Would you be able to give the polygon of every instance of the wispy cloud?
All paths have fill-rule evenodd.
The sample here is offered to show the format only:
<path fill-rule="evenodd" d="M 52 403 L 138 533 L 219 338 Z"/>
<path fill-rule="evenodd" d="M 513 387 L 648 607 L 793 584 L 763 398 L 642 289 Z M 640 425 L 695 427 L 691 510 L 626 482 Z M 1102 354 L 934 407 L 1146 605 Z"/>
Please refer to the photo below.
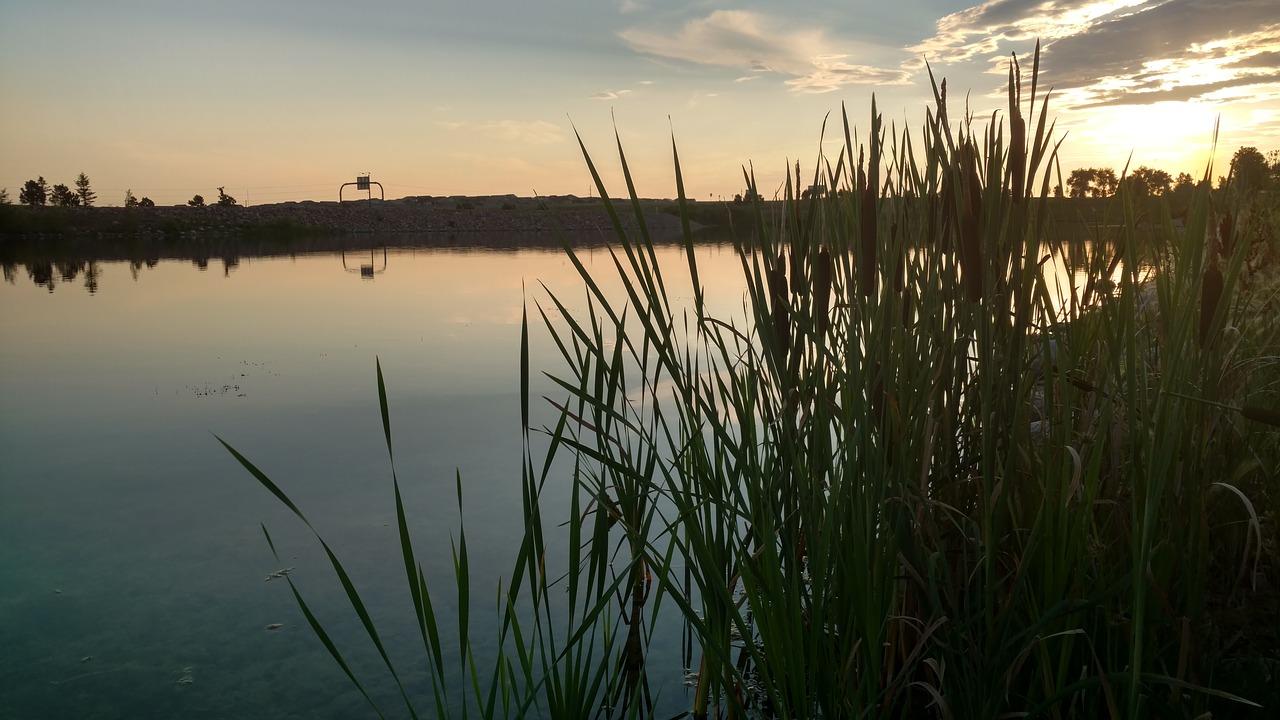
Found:
<path fill-rule="evenodd" d="M 851 61 L 850 50 L 842 48 L 821 29 L 799 28 L 786 29 L 786 23 L 757 12 L 734 10 L 720 10 L 676 28 L 663 27 L 633 28 L 622 31 L 619 36 L 633 49 L 645 54 L 699 64 L 732 68 L 754 74 L 773 73 L 786 77 L 785 83 L 795 91 L 812 93 L 827 92 L 852 84 L 906 84 L 910 73 L 900 69 L 877 68 Z"/>
<path fill-rule="evenodd" d="M 1044 43 L 1046 63 L 1043 80 L 1057 89 L 1066 107 L 1073 108 L 1239 97 L 1271 97 L 1280 87 L 1280 20 L 1274 0 L 993 0 L 939 19 L 934 36 L 910 49 L 917 57 L 911 64 L 989 61 L 993 72 L 1004 73 L 1002 59 L 1007 52 L 1040 38 Z"/>
<path fill-rule="evenodd" d="M 609 101 L 619 99 L 626 95 L 630 94 L 633 91 L 624 89 L 615 91 L 608 90 L 599 92 L 591 95 L 589 98 Z"/>
<path fill-rule="evenodd" d="M 1023 43 L 1040 39 L 1047 42 L 1087 32 L 1094 24 L 1114 14 L 1128 12 L 1135 6 L 1143 5 L 1146 0 L 1007 0 L 990 0 L 984 3 L 945 16 L 937 22 L 934 36 L 908 49 L 918 56 L 909 65 L 919 66 L 926 60 L 937 63 L 955 63 L 984 58 L 1000 52 L 1005 43 Z"/>
<path fill-rule="evenodd" d="M 545 121 L 524 121 L 504 120 L 482 124 L 481 129 L 487 134 L 498 139 L 535 145 L 544 145 L 559 142 L 565 139 L 564 133 L 560 127 Z"/>

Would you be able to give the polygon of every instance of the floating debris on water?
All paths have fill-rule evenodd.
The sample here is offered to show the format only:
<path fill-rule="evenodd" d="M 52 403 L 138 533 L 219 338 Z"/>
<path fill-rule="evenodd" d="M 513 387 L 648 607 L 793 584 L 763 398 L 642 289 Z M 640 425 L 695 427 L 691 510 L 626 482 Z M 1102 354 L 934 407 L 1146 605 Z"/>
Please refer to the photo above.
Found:
<path fill-rule="evenodd" d="M 265 580 L 269 581 L 287 576 L 290 573 L 294 570 L 294 566 L 292 566 L 271 572 L 266 576 Z"/>
<path fill-rule="evenodd" d="M 94 658 L 94 656 L 86 656 L 80 659 L 80 663 L 86 663 L 92 661 Z"/>
<path fill-rule="evenodd" d="M 181 676 L 175 683 L 179 685 L 191 685 L 194 681 L 193 675 L 195 667 L 189 666 L 182 669 Z"/>
<path fill-rule="evenodd" d="M 193 391 L 197 397 L 207 397 L 217 395 L 225 396 L 234 393 L 238 396 L 244 396 L 244 393 L 240 392 L 241 388 L 238 384 L 225 383 L 220 386 L 216 386 L 206 383 L 202 386 L 187 385 L 187 389 Z"/>
<path fill-rule="evenodd" d="M 272 623 L 267 625 L 265 629 L 269 631 L 279 630 L 283 627 L 283 623 Z"/>

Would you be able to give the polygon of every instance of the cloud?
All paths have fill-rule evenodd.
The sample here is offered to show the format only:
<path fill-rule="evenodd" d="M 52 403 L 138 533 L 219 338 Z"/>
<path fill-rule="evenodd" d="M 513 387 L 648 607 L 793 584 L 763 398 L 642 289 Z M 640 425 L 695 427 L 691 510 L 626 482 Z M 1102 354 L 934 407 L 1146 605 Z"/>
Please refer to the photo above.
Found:
<path fill-rule="evenodd" d="M 546 145 L 562 141 L 565 137 L 561 128 L 551 123 L 543 121 L 524 122 L 508 120 L 487 123 L 481 126 L 482 130 L 491 136 L 503 140 L 534 145 Z"/>
<path fill-rule="evenodd" d="M 618 99 L 632 92 L 628 90 L 609 91 L 607 90 L 590 95 L 590 98 L 609 101 Z"/>
<path fill-rule="evenodd" d="M 951 63 L 964 62 L 1000 53 L 1001 45 L 1009 43 L 1023 43 L 1037 39 L 1048 41 L 1075 35 L 1086 31 L 1101 18 L 1118 13 L 1126 13 L 1134 6 L 1141 5 L 1148 0 L 993 0 L 943 17 L 937 23 L 935 36 L 909 49 L 920 58 L 911 64 L 917 66 L 925 60 L 936 63 Z"/>
<path fill-rule="evenodd" d="M 1280 69 L 1280 51 L 1265 51 L 1246 56 L 1229 64 L 1234 67 L 1247 68 L 1276 69 Z"/>
<path fill-rule="evenodd" d="M 1231 78 L 1215 82 L 1179 85 L 1150 89 L 1134 90 L 1130 89 L 1097 91 L 1084 96 L 1085 100 L 1075 106 L 1081 108 L 1108 106 L 1150 104 L 1169 101 L 1188 101 L 1200 99 L 1228 99 L 1241 100 L 1249 98 L 1252 94 L 1247 92 L 1227 92 L 1247 88 L 1257 88 L 1271 84 L 1280 85 L 1280 72 L 1267 76 L 1248 76 Z"/>
<path fill-rule="evenodd" d="M 1280 79 L 1280 21 L 1272 0 L 992 0 L 939 19 L 934 36 L 910 49 L 920 58 L 910 65 L 928 60 L 932 63 L 989 61 L 993 72 L 1003 74 L 1008 50 L 1025 48 L 1037 38 L 1044 42 L 1043 82 L 1057 89 L 1069 108 L 1220 98 L 1233 88 L 1275 85 Z"/>
<path fill-rule="evenodd" d="M 904 70 L 876 68 L 848 61 L 850 48 L 841 48 L 820 29 L 785 29 L 785 23 L 757 12 L 721 9 L 701 18 L 689 21 L 679 28 L 630 28 L 620 33 L 621 39 L 637 52 L 697 64 L 733 68 L 743 72 L 759 74 L 773 73 L 787 77 L 786 85 L 799 92 L 827 92 L 850 84 L 907 84 L 911 75 Z"/>
<path fill-rule="evenodd" d="M 845 55 L 831 55 L 814 58 L 814 71 L 807 75 L 786 81 L 786 84 L 802 91 L 814 93 L 835 91 L 846 85 L 855 84 L 868 84 L 883 85 L 902 84 L 910 75 L 900 70 L 889 70 L 848 63 Z"/>

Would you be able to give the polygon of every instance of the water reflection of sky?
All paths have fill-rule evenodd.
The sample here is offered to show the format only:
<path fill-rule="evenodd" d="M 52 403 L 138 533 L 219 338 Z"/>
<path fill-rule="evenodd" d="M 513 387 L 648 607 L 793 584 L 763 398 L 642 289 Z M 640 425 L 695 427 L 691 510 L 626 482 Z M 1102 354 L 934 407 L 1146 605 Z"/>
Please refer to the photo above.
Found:
<path fill-rule="evenodd" d="M 0 647 L 0 707 L 35 716 L 68 716 L 87 706 L 105 708 L 103 717 L 191 713 L 198 707 L 218 707 L 210 716 L 241 717 L 280 707 L 310 717 L 363 715 L 362 703 L 303 623 L 283 583 L 262 580 L 283 563 L 325 619 L 359 638 L 337 584 L 307 531 L 219 447 L 215 433 L 232 443 L 284 487 L 350 565 L 391 637 L 413 637 L 398 556 L 389 471 L 376 401 L 375 358 L 380 358 L 388 387 L 398 472 L 428 578 L 448 588 L 452 582 L 450 548 L 458 529 L 454 478 L 462 477 L 477 597 L 488 597 L 515 550 L 511 528 L 520 521 L 519 330 L 523 301 L 529 301 L 535 407 L 551 418 L 538 396 L 564 397 L 538 370 L 560 367 L 533 302 L 557 319 L 542 283 L 576 314 L 585 311 L 584 290 L 571 261 L 559 250 L 402 249 L 382 251 L 217 260 L 203 270 L 190 260 L 92 263 L 67 280 L 66 268 L 50 268 L 53 290 L 20 266 L 8 266 L 0 292 Z M 712 315 L 739 318 L 744 303 L 740 264 L 730 245 L 707 245 L 697 252 Z M 673 306 L 692 302 L 683 247 L 657 248 Z M 579 257 L 596 277 L 611 277 L 613 260 L 604 248 L 582 248 Z M 657 684 L 665 671 L 680 688 L 677 658 L 651 668 Z M 258 525 L 266 522 L 283 559 L 271 559 Z M 355 651 L 367 676 L 381 677 L 367 649 Z M 186 667 L 195 667 L 195 682 L 174 694 Z M 417 661 L 406 640 L 392 640 L 393 650 Z M 672 713 L 688 705 L 674 692 Z M 361 277 L 361 264 L 374 266 L 373 278 Z"/>
<path fill-rule="evenodd" d="M 283 583 L 262 581 L 276 567 L 258 528 L 265 521 L 295 579 L 331 622 L 348 623 L 336 583 L 303 527 L 223 452 L 212 434 L 226 438 L 289 491 L 373 595 L 372 606 L 393 628 L 404 619 L 402 566 L 398 566 L 390 477 L 377 409 L 374 363 L 380 357 L 390 397 L 397 466 L 430 579 L 452 582 L 448 547 L 457 530 L 454 473 L 463 477 L 477 594 L 488 598 L 514 547 L 509 530 L 519 517 L 519 326 L 523 299 L 546 301 L 542 281 L 578 312 L 586 306 L 575 270 L 560 250 L 487 251 L 406 249 L 388 251 L 386 269 L 369 280 L 345 271 L 339 254 L 241 259 L 224 269 L 216 259 L 205 272 L 190 261 L 162 260 L 151 266 L 95 262 L 92 294 L 80 276 L 66 282 L 56 270 L 53 292 L 17 268 L 0 285 L 0 642 L 0 707 L 35 716 L 70 716 L 83 707 L 101 707 L 105 718 L 159 712 L 178 715 L 217 706 L 214 716 L 243 717 L 279 707 L 311 717 L 363 715 L 345 680 L 304 625 Z M 728 313 L 742 306 L 738 261 L 728 246 L 701 249 L 703 283 Z M 689 299 L 682 247 L 659 248 L 674 301 Z M 530 304 L 534 369 L 556 367 L 554 352 Z M 605 272 L 613 263 L 604 249 L 581 250 L 587 268 Z M 176 685 L 186 667 L 195 667 L 194 684 Z M 535 393 L 549 391 L 551 383 L 535 375 Z M 358 254 L 347 257 L 348 268 L 370 260 Z"/>

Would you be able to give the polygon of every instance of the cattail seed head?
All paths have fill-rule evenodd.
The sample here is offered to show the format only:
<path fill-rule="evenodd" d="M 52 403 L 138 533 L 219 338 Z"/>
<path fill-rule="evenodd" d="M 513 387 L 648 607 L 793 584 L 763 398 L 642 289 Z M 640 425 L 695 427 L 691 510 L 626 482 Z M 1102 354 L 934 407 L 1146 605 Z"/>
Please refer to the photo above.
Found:
<path fill-rule="evenodd" d="M 1202 280 L 1199 334 L 1199 343 L 1202 350 L 1209 345 L 1213 321 L 1223 293 L 1223 278 L 1220 270 L 1215 262 L 1211 262 L 1204 272 Z"/>

